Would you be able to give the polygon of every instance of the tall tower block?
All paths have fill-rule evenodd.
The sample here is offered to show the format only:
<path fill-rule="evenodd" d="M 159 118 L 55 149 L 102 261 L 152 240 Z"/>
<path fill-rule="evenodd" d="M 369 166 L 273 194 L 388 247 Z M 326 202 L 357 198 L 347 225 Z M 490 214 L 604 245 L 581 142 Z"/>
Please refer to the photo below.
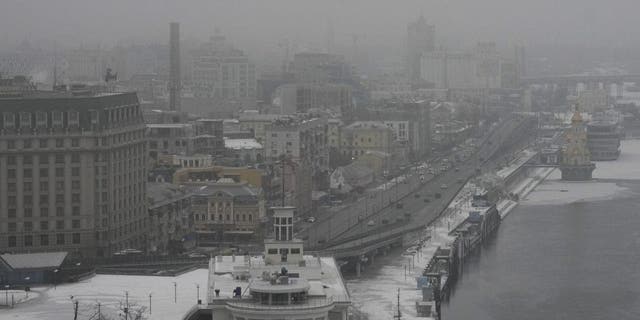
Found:
<path fill-rule="evenodd" d="M 170 70 L 169 91 L 170 97 L 169 106 L 170 110 L 180 110 L 180 93 L 181 89 L 180 62 L 180 40 L 179 23 L 173 21 L 170 25 Z"/>

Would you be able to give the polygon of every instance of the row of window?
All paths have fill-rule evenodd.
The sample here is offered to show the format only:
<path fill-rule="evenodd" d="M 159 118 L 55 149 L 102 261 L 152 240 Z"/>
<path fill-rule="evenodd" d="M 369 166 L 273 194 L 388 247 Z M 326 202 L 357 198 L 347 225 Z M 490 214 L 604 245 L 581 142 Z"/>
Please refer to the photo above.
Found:
<path fill-rule="evenodd" d="M 40 243 L 34 244 L 34 235 L 24 235 L 22 241 L 21 245 L 25 247 L 40 246 L 45 246 L 54 245 L 50 241 L 51 235 L 43 234 L 38 237 Z M 80 244 L 80 233 L 72 233 L 70 239 L 67 234 L 55 234 L 55 245 L 63 245 L 68 244 L 69 239 L 72 244 Z M 7 236 L 7 244 L 10 248 L 18 246 L 18 242 L 19 236 Z"/>
<path fill-rule="evenodd" d="M 20 231 L 29 232 L 33 231 L 33 222 L 29 221 L 22 222 L 23 230 L 18 230 L 17 223 L 13 222 L 8 222 L 8 232 L 16 232 Z M 49 221 L 40 221 L 39 226 L 39 231 L 46 231 L 50 229 Z M 66 229 L 64 220 L 57 220 L 55 224 L 55 229 L 60 230 Z M 81 224 L 80 220 L 75 219 L 71 221 L 71 229 L 81 229 Z M 53 225 L 51 225 L 51 226 L 53 230 Z"/>
<path fill-rule="evenodd" d="M 279 250 L 275 248 L 271 248 L 266 252 L 269 254 L 277 254 L 279 253 L 284 255 L 291 254 L 300 254 L 300 249 L 298 248 L 290 248 L 292 249 L 284 248 L 280 248 Z"/>
<path fill-rule="evenodd" d="M 22 172 L 23 174 L 23 178 L 33 178 L 34 169 L 29 168 L 24 168 Z M 39 168 L 39 177 L 44 178 L 49 178 L 49 173 L 51 168 Z M 55 177 L 65 177 L 65 172 L 64 167 L 59 167 L 54 170 Z M 7 169 L 7 178 L 11 179 L 15 179 L 17 177 L 17 173 L 16 169 Z M 76 177 L 80 176 L 80 167 L 71 167 L 71 176 Z"/>
<path fill-rule="evenodd" d="M 23 205 L 26 207 L 30 207 L 33 202 L 33 195 L 23 195 Z M 41 194 L 39 197 L 39 205 L 46 205 L 49 203 L 50 195 L 48 194 Z M 7 198 L 7 203 L 9 207 L 15 207 L 17 204 L 17 197 L 13 195 L 9 195 Z M 56 204 L 65 204 L 65 194 L 56 194 L 54 199 Z M 71 202 L 75 204 L 80 203 L 81 198 L 79 193 L 71 193 Z"/>
<path fill-rule="evenodd" d="M 247 221 L 252 222 L 253 220 L 253 215 L 251 214 L 235 214 L 235 221 L 241 221 L 245 222 Z M 218 221 L 231 221 L 231 215 L 227 214 L 223 216 L 222 214 L 218 214 Z M 197 221 L 202 220 L 200 221 L 205 221 L 207 216 L 204 214 L 198 215 L 200 214 L 195 214 L 195 220 Z M 215 221 L 216 221 L 216 217 L 215 213 L 210 215 L 210 220 Z M 227 219 L 223 219 L 224 216 Z"/>
<path fill-rule="evenodd" d="M 33 182 L 29 181 L 24 181 L 22 184 L 22 190 L 25 194 L 33 191 Z M 64 192 L 65 185 L 65 181 L 55 181 L 55 188 L 58 193 Z M 7 182 L 7 189 L 9 193 L 16 192 L 18 190 L 16 182 Z M 40 181 L 40 191 L 44 193 L 48 192 L 49 186 L 49 181 Z M 74 190 L 80 190 L 80 180 L 71 180 L 71 188 Z"/>
<path fill-rule="evenodd" d="M 30 207 L 23 208 L 21 218 L 33 218 L 33 209 L 34 208 Z M 49 207 L 40 207 L 39 212 L 39 217 L 49 217 Z M 17 218 L 17 212 L 16 208 L 8 208 L 7 211 L 8 218 L 13 219 Z M 65 212 L 64 207 L 56 207 L 55 212 L 55 217 L 65 217 Z M 80 216 L 80 206 L 73 206 L 71 211 L 72 216 Z"/>
<path fill-rule="evenodd" d="M 51 147 L 60 148 L 80 148 L 80 138 L 73 138 L 67 139 L 63 138 L 49 139 L 28 139 L 16 140 L 14 139 L 6 141 L 6 150 L 15 150 L 22 149 L 26 150 L 35 149 L 47 149 Z M 144 138 L 144 131 L 141 130 L 119 134 L 115 134 L 110 138 L 104 137 L 95 139 L 95 146 L 107 146 L 110 139 L 111 140 L 113 144 L 118 144 L 132 141 Z M 56 143 L 52 146 L 50 142 L 52 139 Z"/>
<path fill-rule="evenodd" d="M 45 165 L 49 164 L 49 154 L 41 154 L 37 156 L 38 158 L 38 164 Z M 22 164 L 26 165 L 30 165 L 34 163 L 34 156 L 26 154 L 22 156 Z M 57 164 L 66 164 L 65 158 L 65 154 L 60 153 L 54 155 L 54 162 Z M 17 165 L 19 161 L 18 157 L 14 155 L 7 155 L 7 165 Z M 80 163 L 80 154 L 76 153 L 72 153 L 70 157 L 71 163 Z"/>
<path fill-rule="evenodd" d="M 32 139 L 26 139 L 22 140 L 7 140 L 7 149 L 12 150 L 21 148 L 24 149 L 31 149 L 36 148 L 36 145 Z M 45 149 L 49 148 L 49 139 L 38 139 L 34 141 L 38 141 L 37 145 L 39 149 Z M 55 142 L 55 148 L 64 148 L 68 145 L 65 142 L 66 139 L 58 138 L 54 140 Z M 70 145 L 73 149 L 74 148 L 80 147 L 80 138 L 72 138 Z M 15 142 L 21 142 L 21 145 L 18 143 Z"/>
<path fill-rule="evenodd" d="M 3 123 L 5 129 L 15 129 L 17 124 L 20 128 L 46 128 L 50 126 L 56 128 L 62 128 L 64 125 L 64 116 L 66 113 L 67 126 L 79 126 L 80 114 L 76 111 L 70 111 L 66 112 L 60 111 L 55 111 L 49 112 L 39 111 L 34 113 L 26 112 L 12 113 L 14 112 L 3 112 Z"/>

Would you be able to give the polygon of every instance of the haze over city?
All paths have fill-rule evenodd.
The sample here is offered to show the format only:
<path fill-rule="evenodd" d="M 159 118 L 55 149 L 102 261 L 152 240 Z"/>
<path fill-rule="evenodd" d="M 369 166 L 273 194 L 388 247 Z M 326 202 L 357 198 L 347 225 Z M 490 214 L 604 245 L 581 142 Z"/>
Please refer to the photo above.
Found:
<path fill-rule="evenodd" d="M 457 46 L 481 40 L 489 40 L 501 43 L 526 43 L 534 45 L 579 45 L 589 47 L 636 47 L 634 25 L 638 3 L 632 0 L 598 1 L 594 0 L 564 1 L 487 0 L 483 1 L 465 0 L 448 1 L 442 0 L 410 0 L 394 1 L 372 0 L 328 0 L 324 1 L 302 0 L 195 0 L 181 1 L 159 0 L 130 1 L 120 0 L 106 2 L 91 0 L 32 1 L 4 0 L 3 5 L 0 45 L 6 48 L 27 39 L 50 46 L 53 39 L 64 45 L 76 46 L 80 43 L 90 46 L 101 45 L 109 46 L 119 43 L 165 41 L 165 26 L 168 21 L 181 21 L 186 38 L 207 39 L 218 27 L 239 45 L 248 49 L 266 51 L 283 39 L 297 40 L 304 46 L 324 48 L 327 24 L 333 24 L 337 42 L 348 45 L 353 33 L 366 35 L 365 42 L 377 45 L 401 46 L 407 21 L 422 13 L 428 21 L 438 27 L 438 43 Z"/>
<path fill-rule="evenodd" d="M 0 320 L 385 320 L 640 319 L 640 215 L 640 50 L 636 0 L 171 0 L 32 0 L 0 0 Z"/>

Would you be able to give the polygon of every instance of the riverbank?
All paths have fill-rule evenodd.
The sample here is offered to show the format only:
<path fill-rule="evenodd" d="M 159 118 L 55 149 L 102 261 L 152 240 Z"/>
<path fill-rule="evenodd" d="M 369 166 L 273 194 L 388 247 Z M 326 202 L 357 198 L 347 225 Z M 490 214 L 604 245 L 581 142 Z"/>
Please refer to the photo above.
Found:
<path fill-rule="evenodd" d="M 414 241 L 415 245 L 395 259 L 383 258 L 383 265 L 373 279 L 369 277 L 348 280 L 347 284 L 351 293 L 354 306 L 359 309 L 361 313 L 369 319 L 387 319 L 397 313 L 398 307 L 397 289 L 400 289 L 400 311 L 404 318 L 417 318 L 416 301 L 422 301 L 422 291 L 417 287 L 416 279 L 422 276 L 425 269 L 437 253 L 441 253 L 443 249 L 451 248 L 458 236 L 451 232 L 468 218 L 471 211 L 478 211 L 478 207 L 473 207 L 471 203 L 473 196 L 479 192 L 480 188 L 472 183 L 467 183 L 448 207 L 436 221 L 427 227 L 423 233 Z M 532 175 L 523 179 L 508 191 L 522 199 L 552 172 L 554 168 L 539 168 L 534 170 Z M 502 215 L 506 216 L 519 202 L 509 199 L 505 199 L 498 202 L 496 206 Z M 510 166 L 504 168 L 500 171 L 506 174 L 515 170 L 524 164 L 523 160 L 532 154 L 528 151 L 524 151 L 521 157 L 516 157 Z M 448 278 L 444 277 L 440 283 L 445 284 Z M 435 304 L 430 308 L 435 309 Z"/>
<path fill-rule="evenodd" d="M 621 157 L 617 161 L 596 163 L 595 179 L 587 182 L 563 182 L 558 172 L 554 172 L 533 191 L 521 200 L 517 208 L 513 210 L 492 241 L 483 247 L 481 254 L 471 256 L 464 264 L 464 272 L 458 279 L 454 291 L 443 306 L 443 319 L 449 320 L 563 319 L 640 319 L 640 271 L 636 266 L 639 260 L 640 203 L 636 200 L 640 194 L 640 141 L 623 141 Z"/>

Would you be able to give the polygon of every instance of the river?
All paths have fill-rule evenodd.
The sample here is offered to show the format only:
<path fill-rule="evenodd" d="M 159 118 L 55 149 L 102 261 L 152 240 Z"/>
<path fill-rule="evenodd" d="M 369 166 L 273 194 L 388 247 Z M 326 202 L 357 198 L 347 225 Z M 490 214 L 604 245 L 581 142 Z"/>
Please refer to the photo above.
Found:
<path fill-rule="evenodd" d="M 449 300 L 442 308 L 443 320 L 555 319 L 640 319 L 640 191 L 640 140 L 623 141 L 623 153 L 617 162 L 598 162 L 593 182 L 564 182 L 559 180 L 559 173 L 555 172 L 531 193 L 506 217 L 495 236 L 465 262 L 463 272 L 453 287 Z M 378 307 L 374 303 L 377 283 L 390 289 L 394 283 L 387 283 L 390 274 L 401 273 L 405 262 L 386 256 L 381 267 L 370 270 L 370 274 L 360 281 L 351 280 L 354 304 L 361 307 L 370 319 L 387 318 L 379 314 L 392 305 L 391 300 L 379 301 Z M 364 282 L 369 282 L 375 286 L 357 286 Z"/>

